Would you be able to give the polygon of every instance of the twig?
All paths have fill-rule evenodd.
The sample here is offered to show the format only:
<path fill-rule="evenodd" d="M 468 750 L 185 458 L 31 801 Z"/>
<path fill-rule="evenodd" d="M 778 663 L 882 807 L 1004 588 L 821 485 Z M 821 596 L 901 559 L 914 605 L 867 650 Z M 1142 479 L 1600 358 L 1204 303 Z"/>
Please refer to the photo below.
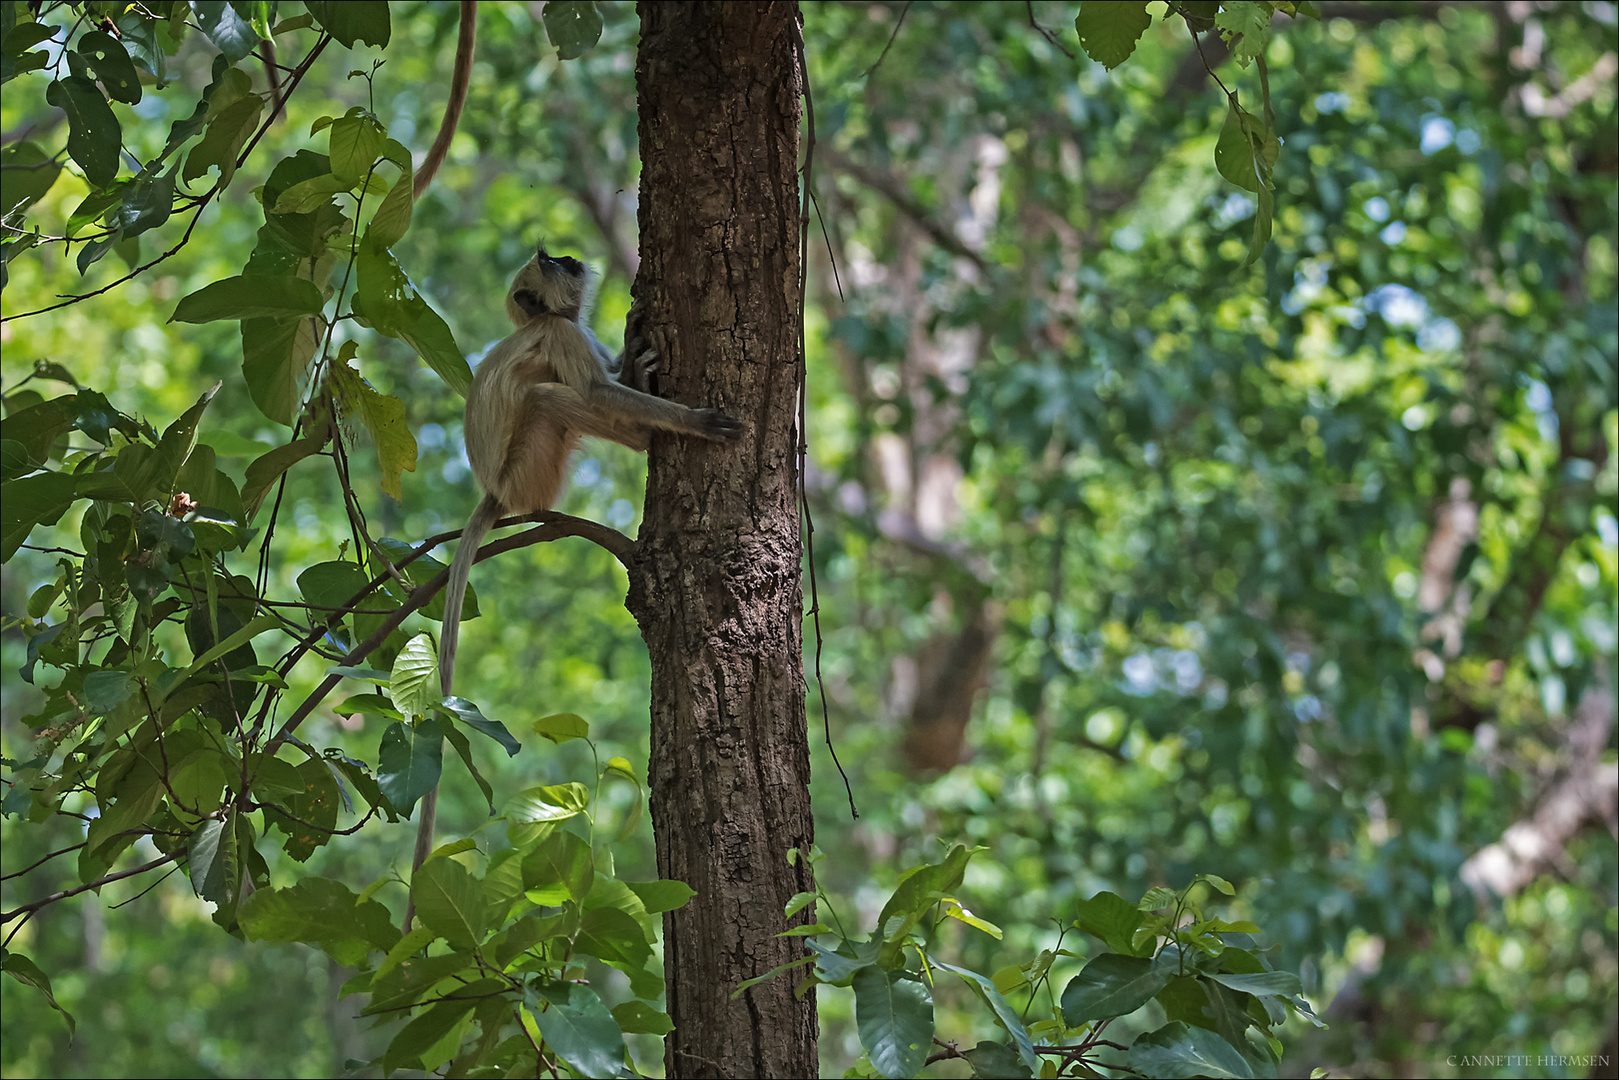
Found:
<path fill-rule="evenodd" d="M 125 283 L 178 253 L 188 242 L 200 219 L 201 214 L 211 200 L 223 190 L 224 182 L 223 176 L 196 204 L 191 220 L 180 240 L 172 247 L 152 260 L 135 268 L 107 285 L 87 293 L 68 295 L 58 303 L 13 315 L 0 317 L 0 323 L 53 311 L 103 294 Z M 309 68 L 332 39 L 329 35 L 323 34 L 310 53 L 294 72 L 288 83 L 286 93 L 268 118 L 240 152 L 236 165 L 239 169 L 284 108 L 286 99 L 295 89 Z"/>
<path fill-rule="evenodd" d="M 1044 37 L 1047 42 L 1055 47 L 1071 60 L 1076 59 L 1076 55 L 1063 45 L 1054 34 L 1039 24 L 1036 20 L 1031 0 L 1025 0 L 1029 25 Z"/>
<path fill-rule="evenodd" d="M 497 526 L 534 521 L 541 522 L 536 528 L 492 542 L 480 548 L 474 560 L 475 564 L 507 551 L 568 536 L 578 536 L 592 541 L 607 550 L 622 562 L 629 562 L 635 547 L 634 541 L 607 526 L 570 516 L 542 511 L 525 517 L 502 519 Z M 354 665 L 383 643 L 408 616 L 424 606 L 443 589 L 450 574 L 448 568 L 415 590 L 400 608 L 343 658 L 345 665 Z M 267 744 L 265 752 L 270 753 L 288 740 L 296 729 L 345 676 L 333 674 L 322 681 L 313 693 L 304 699 Z"/>
<path fill-rule="evenodd" d="M 913 0 L 907 0 L 901 11 L 898 19 L 878 58 L 865 72 L 863 78 L 869 79 L 885 58 L 898 35 Z M 807 71 L 805 79 L 807 85 Z"/>
<path fill-rule="evenodd" d="M 50 904 L 108 884 L 144 873 L 178 859 L 182 853 L 174 852 L 137 867 L 107 875 L 73 888 L 53 893 L 41 899 L 0 914 L 0 926 L 19 916 L 32 913 Z"/>
<path fill-rule="evenodd" d="M 84 847 L 86 842 L 82 842 L 54 851 L 42 857 L 35 862 L 20 870 L 0 876 L 0 880 L 9 880 L 26 874 L 54 858 Z"/>

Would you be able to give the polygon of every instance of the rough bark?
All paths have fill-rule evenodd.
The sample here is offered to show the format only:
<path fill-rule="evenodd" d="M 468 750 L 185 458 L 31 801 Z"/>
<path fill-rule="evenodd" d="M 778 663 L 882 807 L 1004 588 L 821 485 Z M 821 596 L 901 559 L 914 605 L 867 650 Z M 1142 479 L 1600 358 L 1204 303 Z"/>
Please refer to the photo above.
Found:
<path fill-rule="evenodd" d="M 652 665 L 651 803 L 660 875 L 692 885 L 695 899 L 665 918 L 665 966 L 674 1032 L 666 1040 L 666 1068 L 671 1077 L 817 1076 L 815 998 L 794 999 L 791 975 L 766 982 L 731 1000 L 736 984 L 804 954 L 800 939 L 773 936 L 814 914 L 782 915 L 794 894 L 814 888 L 806 865 L 788 866 L 786 851 L 813 843 L 802 659 L 801 549 L 794 462 L 797 368 L 799 90 L 795 50 L 796 3 L 642 3 L 638 82 L 641 150 L 640 269 L 635 288 L 640 327 L 661 354 L 658 393 L 690 404 L 719 406 L 749 427 L 737 443 L 717 444 L 659 436 L 651 446 L 646 508 L 627 599 L 648 645 Z"/>

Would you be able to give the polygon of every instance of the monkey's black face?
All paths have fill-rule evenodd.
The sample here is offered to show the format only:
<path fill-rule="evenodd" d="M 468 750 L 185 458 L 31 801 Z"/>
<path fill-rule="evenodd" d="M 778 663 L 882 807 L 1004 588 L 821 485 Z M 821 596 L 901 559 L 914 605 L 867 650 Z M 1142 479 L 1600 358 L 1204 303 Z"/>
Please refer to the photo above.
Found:
<path fill-rule="evenodd" d="M 536 256 L 537 261 L 543 265 L 555 266 L 570 277 L 583 277 L 587 271 L 584 264 L 578 260 L 567 256 L 556 258 L 550 257 L 542 245 L 538 250 Z"/>

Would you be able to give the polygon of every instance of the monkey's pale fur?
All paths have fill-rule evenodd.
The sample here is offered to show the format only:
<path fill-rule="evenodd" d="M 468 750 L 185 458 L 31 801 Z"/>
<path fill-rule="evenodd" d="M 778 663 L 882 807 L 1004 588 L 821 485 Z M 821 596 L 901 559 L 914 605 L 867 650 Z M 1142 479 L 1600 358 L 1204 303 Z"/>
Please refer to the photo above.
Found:
<path fill-rule="evenodd" d="M 657 364 L 651 354 L 617 361 L 582 322 L 588 297 L 589 271 L 577 259 L 549 257 L 543 249 L 515 276 L 505 306 L 517 329 L 490 351 L 475 373 L 465 412 L 466 447 L 473 473 L 487 494 L 463 533 L 447 585 L 441 649 L 441 692 L 451 694 L 459 619 L 469 572 L 481 538 L 502 514 L 525 514 L 552 507 L 564 486 L 569 457 L 583 435 L 595 435 L 645 452 L 654 428 L 686 433 L 713 440 L 730 440 L 741 433 L 741 423 L 716 410 L 692 408 L 652 396 L 613 378 L 642 384 Z"/>

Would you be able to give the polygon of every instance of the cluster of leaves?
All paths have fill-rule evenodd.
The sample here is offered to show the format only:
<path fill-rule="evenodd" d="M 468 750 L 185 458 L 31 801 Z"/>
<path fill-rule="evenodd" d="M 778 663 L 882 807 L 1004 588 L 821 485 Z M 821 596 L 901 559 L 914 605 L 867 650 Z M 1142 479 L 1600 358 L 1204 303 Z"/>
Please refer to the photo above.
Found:
<path fill-rule="evenodd" d="M 1256 66 L 1260 79 L 1262 117 L 1241 106 L 1238 92 L 1220 84 L 1228 100 L 1227 117 L 1214 152 L 1214 161 L 1221 176 L 1257 197 L 1258 207 L 1245 266 L 1259 258 L 1270 238 L 1275 209 L 1273 171 L 1280 149 L 1265 57 L 1271 40 L 1271 21 L 1276 14 L 1320 20 L 1320 13 L 1309 0 L 1271 2 L 1267 0 L 1179 0 L 1168 5 L 1165 20 L 1180 18 L 1192 36 L 1216 29 L 1242 67 Z M 1081 4 L 1074 26 L 1082 48 L 1089 57 L 1112 71 L 1130 58 L 1152 21 L 1145 0 L 1122 2 L 1093 2 Z"/>
<path fill-rule="evenodd" d="M 387 876 L 358 894 L 330 878 L 306 877 L 290 888 L 259 890 L 240 907 L 241 928 L 249 940 L 306 943 L 361 971 L 344 985 L 342 995 L 369 994 L 362 1015 L 387 1019 L 411 1014 L 376 1062 L 386 1075 L 400 1068 L 435 1070 L 449 1061 L 455 1076 L 500 1076 L 555 1070 L 560 1062 L 581 1076 L 623 1076 L 628 1065 L 625 1033 L 666 1034 L 671 1021 L 659 1008 L 665 981 L 652 949 L 660 913 L 681 907 L 693 894 L 688 886 L 673 881 L 625 882 L 613 877 L 609 847 L 591 845 L 596 823 L 590 788 L 575 782 L 529 788 L 512 796 L 502 813 L 508 844 L 482 858 L 482 874 L 473 874 L 461 858 L 477 848 L 471 837 L 451 842 L 434 851 L 409 882 L 416 924 L 402 933 L 373 894 L 391 882 Z M 412 802 L 437 784 L 441 739 L 425 715 L 408 724 L 411 702 L 444 715 L 476 713 L 457 697 L 428 704 L 419 687 L 436 677 L 428 650 L 416 661 L 407 649 L 387 681 L 392 701 L 370 694 L 351 696 L 342 709 L 396 717 L 383 736 L 380 784 L 385 797 Z M 625 974 L 632 995 L 609 1009 L 598 992 L 584 982 L 592 959 Z M 626 838 L 642 812 L 641 786 L 628 761 L 614 757 L 598 772 L 597 785 L 614 778 L 635 784 L 637 796 L 617 835 Z M 589 735 L 585 721 L 569 713 L 537 721 L 534 731 L 559 743 Z M 468 723 L 509 742 L 505 729 L 473 715 Z M 464 742 L 450 737 L 471 768 Z"/>
<path fill-rule="evenodd" d="M 177 323 L 239 322 L 245 384 L 258 411 L 293 432 L 278 448 L 223 433 L 197 438 L 217 385 L 160 432 L 46 360 L 4 397 L 2 558 L 8 562 L 36 531 L 76 518 L 79 549 L 57 546 L 58 571 L 14 621 L 28 640 L 23 678 L 43 692 L 40 707 L 22 720 L 37 736 L 27 760 L 8 760 L 3 813 L 39 824 L 64 815 L 85 822 L 83 841 L 53 855 L 77 854 L 78 886 L 3 913 L 13 933 L 49 903 L 167 865 L 181 867 L 222 928 L 251 940 L 305 942 L 362 971 L 346 989 L 371 994 L 366 1013 L 386 1020 L 416 1012 L 377 1063 L 387 1071 L 456 1062 L 466 1076 L 567 1065 L 582 1075 L 619 1075 L 626 1067 L 625 1032 L 665 1033 L 662 975 L 652 950 L 658 914 L 683 905 L 691 890 L 675 882 L 622 883 L 613 877 L 609 842 L 592 849 L 591 790 L 579 782 L 533 788 L 513 797 L 503 814 L 508 840 L 476 878 L 456 858 L 475 847 L 471 838 L 444 844 L 407 883 L 419 925 L 401 931 L 375 893 L 398 878 L 389 874 L 358 896 L 338 881 L 312 876 L 276 889 L 261 845 L 275 831 L 293 863 L 379 817 L 405 819 L 441 779 L 444 742 L 456 749 L 493 813 L 496 793 L 476 767 L 467 732 L 483 733 L 515 756 L 519 743 L 462 697 L 440 698 L 433 638 L 401 628 L 411 613 L 442 619 L 441 564 L 401 540 L 370 536 L 349 481 L 347 448 L 358 428 L 375 444 L 382 489 L 396 499 L 418 452 L 400 399 L 377 392 L 354 366 L 362 341 L 338 330 L 348 324 L 405 342 L 458 394 L 470 386 L 470 370 L 445 321 L 416 293 L 393 251 L 413 217 L 413 158 L 367 107 L 313 123 L 327 150 L 302 149 L 278 162 L 255 193 L 264 221 L 242 271 L 185 295 L 172 314 Z M 276 4 L 160 3 L 118 11 L 107 30 L 84 30 L 61 54 L 71 73 L 50 83 L 46 98 L 69 114 L 67 146 L 54 156 L 30 142 L 6 150 L 7 260 L 41 242 L 80 244 L 79 269 L 167 220 L 176 205 L 200 209 L 231 181 L 264 128 L 272 91 L 257 92 L 240 62 L 263 40 L 304 30 L 317 35 L 298 76 L 328 42 L 386 44 L 391 30 L 386 3 L 308 3 L 307 13 L 273 24 Z M 271 599 L 266 569 L 289 469 L 327 459 L 336 468 L 353 533 L 353 554 L 303 568 L 295 601 Z M 220 50 L 199 106 L 134 177 L 118 177 L 122 131 L 96 83 L 118 102 L 140 100 L 139 70 L 158 83 L 192 20 Z M 387 689 L 349 696 L 335 711 L 384 723 L 375 764 L 303 742 L 294 732 L 322 691 L 277 729 L 270 723 L 297 663 L 312 653 L 330 659 L 326 688 L 348 678 Z M 82 173 L 91 191 L 57 238 L 16 224 L 59 178 L 64 154 Z M 22 6 L 4 2 L 6 78 L 50 66 L 44 50 L 62 28 L 15 19 Z M 576 56 L 601 33 L 594 4 L 555 4 L 546 24 Z M 625 971 L 635 997 L 610 1011 L 580 978 L 586 956 Z M 6 951 L 3 970 L 56 1001 L 48 974 L 21 953 Z M 587 736 L 585 721 L 566 713 L 535 723 L 534 732 L 558 742 Z M 615 756 L 595 777 L 629 779 L 638 792 L 620 841 L 640 819 L 640 785 L 629 762 Z M 135 844 L 155 848 L 156 858 L 114 871 Z M 183 190 L 213 166 L 220 178 L 204 193 Z M 74 392 L 47 398 L 34 386 L 66 382 Z M 293 641 L 272 664 L 261 659 L 269 643 Z M 220 467 L 229 456 L 250 458 L 240 473 Z M 460 1047 L 474 1018 L 478 1037 Z"/>
<path fill-rule="evenodd" d="M 1275 1077 L 1283 1049 L 1273 1030 L 1293 1012 L 1320 1026 L 1295 974 L 1276 970 L 1254 937 L 1261 929 L 1251 922 L 1206 917 L 1194 896 L 1204 883 L 1230 898 L 1235 888 L 1215 875 L 1198 875 L 1182 890 L 1150 889 L 1136 905 L 1109 891 L 1083 901 L 1070 927 L 1097 939 L 1107 950 L 1091 957 L 1058 995 L 1053 984 L 1053 970 L 1082 955 L 1062 947 L 1063 936 L 1028 963 L 1004 966 L 988 974 L 938 958 L 931 943 L 933 927 L 949 918 L 1001 940 L 1003 931 L 965 908 L 955 896 L 975 849 L 955 844 L 941 861 L 906 869 L 870 933 L 854 938 L 844 930 L 825 892 L 799 894 L 787 906 L 789 916 L 815 901 L 838 928 L 817 921 L 788 932 L 805 938 L 811 954 L 740 985 L 737 990 L 813 964 L 794 990 L 800 995 L 819 985 L 853 989 L 856 1025 L 865 1056 L 846 1076 L 897 1079 L 917 1076 L 929 1063 L 957 1058 L 967 1060 L 975 1077 L 1097 1076 L 1107 1072 L 1162 1077 Z M 963 1049 L 937 1038 L 933 992 L 940 971 L 958 977 L 1007 1037 Z M 1128 1047 L 1103 1037 L 1110 1024 L 1132 1016 L 1156 999 L 1168 1023 L 1140 1033 Z M 818 861 L 824 856 L 816 849 L 790 856 Z M 1024 997 L 1021 1011 L 1008 999 Z"/>

